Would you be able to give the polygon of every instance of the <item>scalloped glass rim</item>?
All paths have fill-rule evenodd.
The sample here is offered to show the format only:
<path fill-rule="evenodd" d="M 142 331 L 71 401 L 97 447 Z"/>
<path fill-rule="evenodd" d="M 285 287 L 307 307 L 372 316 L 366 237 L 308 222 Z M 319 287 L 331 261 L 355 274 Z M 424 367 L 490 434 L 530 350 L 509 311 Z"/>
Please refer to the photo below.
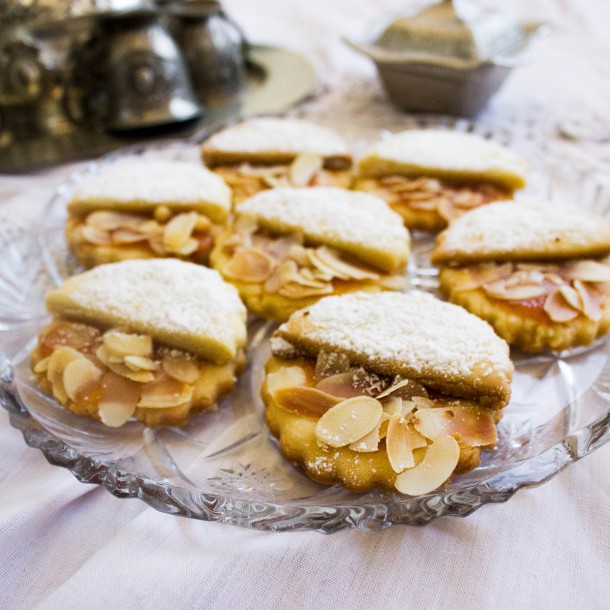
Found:
<path fill-rule="evenodd" d="M 311 496 L 275 501 L 270 497 L 253 499 L 235 487 L 230 494 L 221 486 L 221 493 L 210 493 L 193 485 L 181 485 L 162 477 L 156 478 L 132 471 L 115 462 L 96 458 L 70 445 L 34 417 L 16 393 L 12 365 L 6 357 L 0 363 L 0 403 L 9 411 L 11 424 L 21 431 L 27 444 L 41 450 L 50 463 L 69 469 L 79 481 L 100 484 L 117 497 L 137 497 L 159 511 L 203 520 L 216 521 L 250 528 L 276 531 L 313 530 L 329 533 L 348 527 L 379 530 L 394 524 L 424 524 L 440 516 L 466 516 L 484 504 L 507 501 L 518 489 L 537 486 L 548 480 L 572 462 L 578 460 L 610 440 L 610 416 L 608 412 L 610 380 L 607 343 L 599 342 L 590 348 L 565 355 L 547 355 L 545 362 L 555 364 L 572 400 L 552 417 L 571 428 L 558 442 L 553 442 L 537 453 L 521 459 L 514 459 L 504 468 L 487 468 L 487 475 L 478 481 L 476 471 L 457 477 L 446 489 L 418 498 L 411 498 L 379 491 L 362 495 L 343 493 L 334 486 Z M 73 187 L 91 172 L 99 171 L 100 163 L 94 161 L 58 189 L 44 212 L 46 228 L 38 233 L 37 255 L 44 260 L 44 270 L 31 270 L 37 283 L 46 272 L 45 282 L 52 284 L 59 282 L 62 276 L 75 270 L 74 262 L 61 251 L 59 258 L 51 245 L 59 236 L 65 200 Z M 39 324 L 44 314 L 40 302 L 34 303 L 24 294 L 20 300 L 14 296 L 15 287 L 4 274 L 0 279 L 0 329 L 18 335 L 23 329 Z M 568 181 L 563 174 L 559 190 L 564 197 L 573 187 L 589 205 L 605 213 L 610 203 L 610 195 L 597 180 L 581 180 L 582 176 L 570 176 Z M 195 140 L 133 147 L 102 160 L 102 164 L 127 155 L 167 154 L 183 158 L 197 151 Z M 415 278 L 410 287 L 434 291 L 436 274 L 424 264 L 430 241 L 416 235 Z M 586 354 L 600 354 L 595 367 L 599 376 L 577 395 L 567 361 L 597 357 Z M 14 256 L 3 257 L 9 269 L 15 265 L 32 236 L 13 227 L 0 245 L 3 252 L 15 250 Z M 552 193 L 556 186 L 552 167 L 534 175 L 535 188 L 530 196 Z M 508 136 L 508 143 L 539 165 L 541 160 L 530 136 L 514 142 Z M 580 394 L 593 388 L 596 417 L 581 422 L 579 411 L 586 410 Z M 479 131 L 475 124 L 425 118 L 417 126 L 444 126 Z M 373 137 L 352 133 L 352 141 L 360 147 Z M 542 360 L 524 358 L 521 366 L 536 368 Z M 231 475 L 248 477 L 248 463 L 244 472 Z M 509 424 L 507 439 L 516 434 Z M 576 364 L 574 369 L 579 376 L 583 372 Z M 506 133 L 497 139 L 507 142 Z M 18 345 L 23 355 L 25 345 Z"/>

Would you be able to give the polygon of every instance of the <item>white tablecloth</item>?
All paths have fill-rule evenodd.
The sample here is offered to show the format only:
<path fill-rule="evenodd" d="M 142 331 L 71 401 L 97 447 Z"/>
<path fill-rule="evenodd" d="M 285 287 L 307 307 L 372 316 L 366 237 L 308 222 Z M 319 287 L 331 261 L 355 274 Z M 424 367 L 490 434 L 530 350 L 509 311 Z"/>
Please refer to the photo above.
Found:
<path fill-rule="evenodd" d="M 26 447 L 20 433 L 9 426 L 7 414 L 0 408 L 0 608 L 236 608 L 522 608 L 609 608 L 610 510 L 610 446 L 606 446 L 536 490 L 520 491 L 506 504 L 486 506 L 466 519 L 445 518 L 422 528 L 395 527 L 378 534 L 349 530 L 328 537 L 315 533 L 278 534 L 257 532 L 163 515 L 135 500 L 118 500 L 97 486 L 79 484 L 69 472 L 49 465 L 38 451 Z M 610 4 L 605 0 L 521 0 L 510 5 L 522 15 L 550 20 L 555 23 L 555 34 L 541 45 L 538 61 L 514 74 L 480 120 L 494 123 L 523 117 L 549 137 L 547 151 L 562 162 L 608 171 L 610 158 L 610 39 Z M 227 9 L 243 24 L 252 39 L 285 45 L 308 54 L 321 74 L 320 98 L 304 107 L 305 115 L 336 124 L 365 120 L 392 127 L 403 119 L 386 105 L 370 65 L 338 42 L 338 34 L 357 34 L 384 13 L 402 8 L 405 0 L 307 0 L 226 0 Z M 53 189 L 73 168 L 64 167 L 31 175 L 0 178 L 0 217 L 32 218 Z"/>

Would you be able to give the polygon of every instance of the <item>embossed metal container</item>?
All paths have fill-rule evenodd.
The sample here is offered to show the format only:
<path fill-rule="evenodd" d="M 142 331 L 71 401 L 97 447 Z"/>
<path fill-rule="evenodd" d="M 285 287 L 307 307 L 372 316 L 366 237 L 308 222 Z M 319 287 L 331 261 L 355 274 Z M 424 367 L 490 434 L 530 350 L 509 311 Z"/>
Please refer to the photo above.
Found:
<path fill-rule="evenodd" d="M 523 23 L 500 11 L 480 8 L 466 0 L 444 0 L 412 17 L 402 17 L 383 24 L 361 40 L 346 39 L 347 44 L 373 60 L 390 97 L 397 106 L 403 110 L 433 112 L 470 116 L 479 112 L 500 87 L 513 68 L 526 64 L 532 57 L 531 47 L 534 39 L 548 29 L 543 23 Z"/>
<path fill-rule="evenodd" d="M 76 63 L 73 69 L 73 77 L 82 95 L 82 109 L 68 110 L 73 120 L 90 119 L 99 122 L 107 129 L 115 131 L 137 129 L 189 120 L 198 117 L 202 112 L 194 96 L 185 62 L 176 43 L 159 21 L 159 12 L 147 9 L 137 9 L 126 13 L 118 12 L 103 14 L 96 19 L 96 26 L 86 46 L 78 49 Z"/>

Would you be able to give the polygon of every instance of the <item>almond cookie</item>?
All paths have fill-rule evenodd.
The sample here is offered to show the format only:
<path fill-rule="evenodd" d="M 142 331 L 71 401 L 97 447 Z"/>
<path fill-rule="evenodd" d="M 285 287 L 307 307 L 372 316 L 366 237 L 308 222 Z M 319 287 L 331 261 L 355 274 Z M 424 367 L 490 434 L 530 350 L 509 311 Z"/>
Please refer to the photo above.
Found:
<path fill-rule="evenodd" d="M 204 163 L 225 180 L 233 190 L 234 202 L 237 204 L 263 190 L 280 187 L 333 186 L 348 188 L 352 180 L 351 168 L 352 160 L 343 139 L 330 130 L 304 120 L 277 118 L 258 118 L 238 124 L 216 133 L 203 144 L 202 155 Z"/>
<path fill-rule="evenodd" d="M 559 351 L 591 343 L 610 329 L 610 263 L 607 257 L 610 252 L 610 224 L 604 218 L 572 206 L 547 203 L 510 204 L 499 202 L 474 211 L 457 220 L 438 237 L 432 260 L 440 265 L 440 286 L 450 300 L 491 323 L 498 334 L 511 344 L 529 352 L 538 352 L 548 349 Z"/>
<path fill-rule="evenodd" d="M 446 227 L 451 221 L 464 213 L 493 201 L 511 199 L 514 191 L 525 185 L 526 164 L 516 153 L 492 141 L 467 133 L 437 130 L 409 130 L 394 135 L 374 145 L 359 162 L 354 188 L 370 192 L 382 197 L 403 217 L 406 226 L 412 229 L 439 231 Z"/>
<path fill-rule="evenodd" d="M 410 238 L 399 217 L 383 200 L 368 194 L 329 187 L 300 188 L 280 188 L 262 192 L 240 204 L 233 221 L 219 237 L 211 256 L 211 264 L 228 281 L 235 285 L 249 310 L 258 316 L 278 321 L 285 321 L 292 312 L 313 303 L 323 296 L 364 290 L 374 292 L 404 288 L 406 282 L 405 271 L 409 253 Z"/>
<path fill-rule="evenodd" d="M 96 265 L 124 260 L 174 257 L 203 264 L 207 263 L 215 235 L 227 219 L 231 206 L 231 191 L 218 176 L 196 164 L 182 161 L 158 160 L 137 158 L 120 160 L 106 167 L 97 175 L 90 177 L 77 189 L 68 205 L 69 215 L 66 226 L 66 235 L 69 246 L 83 266 L 90 268 Z"/>
<path fill-rule="evenodd" d="M 92 270 L 73 277 L 47 295 L 46 305 L 54 320 L 42 329 L 31 358 L 31 368 L 42 389 L 75 414 L 101 420 L 106 426 L 119 427 L 133 417 L 148 426 L 181 425 L 192 415 L 215 407 L 218 398 L 232 390 L 236 376 L 243 369 L 246 338 L 246 311 L 233 287 L 225 283 L 214 270 L 174 259 L 127 261 L 99 266 Z"/>
<path fill-rule="evenodd" d="M 513 366 L 509 358 L 507 345 L 487 324 L 462 309 L 421 293 L 354 294 L 323 298 L 313 306 L 295 313 L 276 331 L 271 341 L 272 355 L 267 364 L 262 396 L 266 407 L 266 420 L 285 457 L 305 470 L 312 479 L 323 484 L 337 483 L 358 492 L 380 487 L 411 495 L 431 493 L 455 474 L 478 466 L 481 450 L 496 445 L 496 423 L 509 400 Z"/>

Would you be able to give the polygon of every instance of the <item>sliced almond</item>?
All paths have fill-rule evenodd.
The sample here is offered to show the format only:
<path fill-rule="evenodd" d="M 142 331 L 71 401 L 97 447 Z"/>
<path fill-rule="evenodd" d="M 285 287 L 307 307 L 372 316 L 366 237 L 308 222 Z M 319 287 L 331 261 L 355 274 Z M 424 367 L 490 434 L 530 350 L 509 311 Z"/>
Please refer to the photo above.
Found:
<path fill-rule="evenodd" d="M 127 356 L 124 358 L 124 362 L 127 367 L 134 371 L 154 371 L 159 368 L 159 364 L 150 358 L 139 356 Z"/>
<path fill-rule="evenodd" d="M 103 372 L 84 356 L 80 358 L 73 360 L 67 364 L 63 372 L 62 382 L 67 395 L 73 402 L 77 402 L 83 394 L 94 387 L 99 381 Z"/>
<path fill-rule="evenodd" d="M 334 250 L 325 246 L 321 246 L 316 249 L 316 256 L 320 261 L 334 272 L 336 277 L 346 277 L 350 279 L 361 280 L 379 280 L 379 274 L 347 262 L 341 259 L 339 254 Z"/>
<path fill-rule="evenodd" d="M 410 379 L 404 379 L 394 384 L 379 394 L 376 398 L 380 399 L 390 395 L 394 395 L 406 400 L 411 400 L 414 396 L 427 397 L 428 393 L 424 386 Z"/>
<path fill-rule="evenodd" d="M 318 249 L 308 248 L 307 250 L 307 254 L 312 265 L 326 277 L 331 278 L 335 277 L 337 278 L 346 280 L 350 278 L 349 274 L 343 272 L 329 265 L 323 258 L 319 256 Z"/>
<path fill-rule="evenodd" d="M 388 425 L 386 437 L 386 449 L 389 460 L 393 470 L 398 473 L 415 466 L 415 460 L 413 454 L 414 449 L 425 447 L 427 444 L 426 440 L 417 432 L 410 427 L 401 415 L 396 414 L 391 417 Z"/>
<path fill-rule="evenodd" d="M 118 363 L 113 361 L 111 354 L 103 344 L 96 351 L 96 357 L 109 369 L 118 375 L 140 383 L 147 383 L 154 380 L 154 374 L 149 371 L 134 371 L 121 362 Z"/>
<path fill-rule="evenodd" d="M 602 305 L 604 297 L 596 290 L 592 286 L 588 286 L 584 283 L 578 280 L 574 281 L 574 287 L 581 299 L 582 303 L 582 311 L 586 317 L 595 322 L 601 320 L 603 314 Z"/>
<path fill-rule="evenodd" d="M 322 169 L 324 161 L 323 157 L 317 153 L 307 152 L 297 155 L 291 164 L 289 170 L 289 178 L 292 186 L 297 187 L 303 187 L 308 186 L 317 173 Z"/>
<path fill-rule="evenodd" d="M 412 398 L 413 403 L 414 402 L 418 409 L 425 409 L 434 408 L 434 402 L 426 397 L 420 397 L 416 396 Z"/>
<path fill-rule="evenodd" d="M 532 285 L 528 284 L 524 285 L 507 286 L 507 280 L 498 280 L 494 282 L 483 284 L 482 288 L 488 296 L 500 300 L 509 300 L 524 301 L 546 295 L 546 289 L 541 285 Z"/>
<path fill-rule="evenodd" d="M 197 239 L 191 238 L 185 242 L 183 246 L 176 250 L 175 253 L 182 256 L 188 256 L 196 251 L 199 247 L 199 242 Z"/>
<path fill-rule="evenodd" d="M 259 250 L 250 248 L 248 249 L 244 248 L 235 252 L 232 257 L 224 266 L 222 270 L 224 275 L 230 278 L 246 282 L 253 282 L 257 283 L 264 282 L 271 274 L 274 268 L 275 264 L 272 258 L 265 253 Z"/>
<path fill-rule="evenodd" d="M 322 287 L 316 288 L 293 283 L 292 283 L 282 285 L 278 291 L 279 294 L 289 299 L 295 300 L 299 300 L 332 294 L 333 289 L 331 284 L 326 284 Z"/>
<path fill-rule="evenodd" d="M 381 400 L 384 408 L 384 412 L 388 413 L 389 415 L 393 415 L 397 414 L 403 417 L 407 415 L 417 407 L 413 401 L 404 400 L 397 396 L 387 396 Z"/>
<path fill-rule="evenodd" d="M 414 426 L 417 431 L 430 440 L 447 435 L 451 435 L 462 441 L 467 446 L 474 447 L 495 445 L 497 438 L 496 428 L 492 414 L 487 410 L 468 407 L 447 407 L 418 410 L 413 417 Z"/>
<path fill-rule="evenodd" d="M 37 362 L 35 366 L 34 367 L 34 373 L 44 373 L 47 371 L 49 363 L 50 357 L 46 357 Z"/>
<path fill-rule="evenodd" d="M 102 422 L 109 427 L 120 427 L 132 417 L 135 411 L 140 395 L 142 386 L 135 382 L 131 381 L 112 372 L 108 371 L 103 376 L 101 380 L 101 394 L 98 406 L 98 413 Z"/>
<path fill-rule="evenodd" d="M 77 360 L 82 359 L 83 355 L 75 349 L 66 346 L 62 346 L 55 349 L 49 358 L 47 370 L 47 378 L 51 384 L 60 384 L 63 388 L 63 374 L 66 367 L 70 362 Z"/>
<path fill-rule="evenodd" d="M 373 398 L 363 396 L 344 400 L 327 411 L 317 423 L 315 431 L 316 436 L 319 441 L 333 447 L 341 447 L 352 443 L 365 436 L 379 424 L 383 411 L 381 403 Z"/>
<path fill-rule="evenodd" d="M 191 235 L 197 223 L 198 215 L 196 212 L 177 214 L 165 225 L 163 237 L 163 243 L 165 248 L 170 252 L 178 252 L 187 242 L 191 237 Z"/>
<path fill-rule="evenodd" d="M 186 357 L 174 356 L 165 356 L 161 363 L 163 370 L 172 378 L 184 383 L 195 384 L 199 378 L 200 374 L 200 368 L 195 360 L 190 359 Z"/>
<path fill-rule="evenodd" d="M 122 357 L 131 356 L 150 357 L 153 349 L 153 342 L 151 336 L 133 333 L 129 333 L 117 330 L 110 330 L 103 334 L 103 344 L 110 353 Z"/>
<path fill-rule="evenodd" d="M 571 279 L 595 283 L 600 282 L 610 282 L 610 266 L 593 260 L 580 260 L 569 264 L 564 272 L 565 276 Z"/>
<path fill-rule="evenodd" d="M 401 493 L 412 496 L 416 496 L 430 493 L 445 483 L 454 471 L 459 459 L 460 451 L 457 441 L 449 435 L 436 438 L 428 447 L 423 461 L 416 466 L 398 475 L 395 482 L 395 488 Z"/>
<path fill-rule="evenodd" d="M 129 229 L 120 229 L 112 232 L 112 242 L 119 244 L 129 244 L 147 240 L 148 236 L 145 234 L 138 231 L 134 231 Z"/>
<path fill-rule="evenodd" d="M 162 375 L 160 377 L 151 382 L 144 385 L 141 392 L 140 399 L 137 406 L 145 408 L 169 408 L 178 406 L 188 402 L 192 399 L 194 389 L 192 385 L 186 384 L 168 376 Z"/>
<path fill-rule="evenodd" d="M 109 245 L 112 240 L 111 235 L 106 231 L 99 229 L 94 226 L 83 226 L 81 230 L 81 234 L 84 239 L 90 243 L 97 245 Z"/>
<path fill-rule="evenodd" d="M 298 386 L 294 387 L 280 387 L 274 390 L 272 394 L 274 400 L 277 406 L 289 411 L 310 417 L 319 417 L 323 416 L 332 408 L 341 402 L 341 399 L 323 392 L 318 389 L 306 386 Z"/>
<path fill-rule="evenodd" d="M 345 399 L 365 395 L 364 389 L 362 388 L 355 387 L 353 381 L 353 372 L 346 372 L 344 373 L 340 373 L 326 377 L 319 381 L 316 387 L 320 390 L 328 394 Z"/>
<path fill-rule="evenodd" d="M 354 442 L 350 444 L 348 448 L 353 451 L 365 453 L 366 452 L 374 452 L 378 450 L 379 444 L 381 439 L 380 436 L 381 418 L 380 422 L 366 435 Z"/>
<path fill-rule="evenodd" d="M 555 322 L 561 323 L 569 321 L 575 318 L 579 315 L 579 311 L 570 306 L 563 295 L 560 289 L 556 289 L 547 297 L 543 308 L 551 320 Z"/>
<path fill-rule="evenodd" d="M 94 227 L 102 231 L 115 231 L 122 228 L 130 228 L 139 224 L 142 222 L 142 217 L 140 216 L 117 212 L 101 211 L 95 211 L 88 215 L 85 222 L 87 226 Z"/>
<path fill-rule="evenodd" d="M 559 291 L 569 306 L 578 311 L 583 311 L 583 301 L 581 296 L 578 291 L 574 288 L 568 285 L 562 285 L 559 289 Z"/>
<path fill-rule="evenodd" d="M 303 386 L 306 384 L 307 380 L 305 371 L 300 366 L 291 366 L 289 367 L 283 367 L 274 372 L 268 374 L 266 378 L 267 390 L 273 395 L 275 391 L 281 388 L 286 388 Z"/>

